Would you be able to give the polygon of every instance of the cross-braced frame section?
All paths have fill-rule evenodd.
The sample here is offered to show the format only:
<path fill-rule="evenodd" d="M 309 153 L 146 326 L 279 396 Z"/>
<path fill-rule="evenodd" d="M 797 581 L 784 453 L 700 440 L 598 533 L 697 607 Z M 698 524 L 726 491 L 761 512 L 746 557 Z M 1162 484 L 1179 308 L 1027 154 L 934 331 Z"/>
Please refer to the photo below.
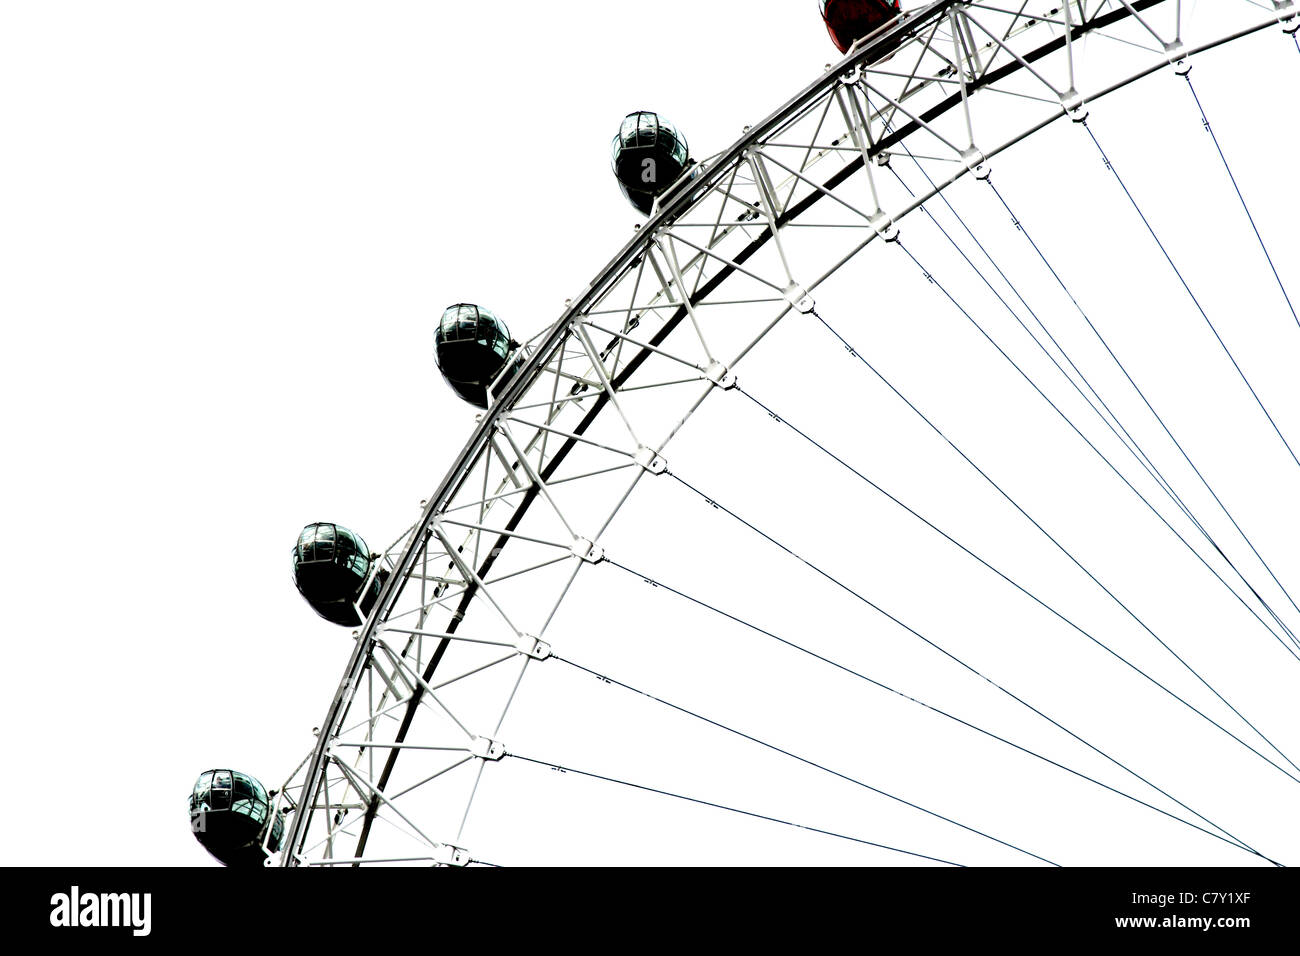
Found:
<path fill-rule="evenodd" d="M 550 630 L 555 611 L 584 567 L 603 561 L 602 534 L 640 481 L 654 480 L 668 468 L 665 446 L 711 392 L 734 386 L 736 367 L 778 321 L 812 311 L 817 287 L 872 241 L 895 241 L 905 215 L 965 174 L 986 175 L 990 158 L 1056 119 L 1085 117 L 1089 101 L 1210 47 L 1276 23 L 1295 29 L 1293 0 L 1263 5 L 1244 0 L 1223 3 L 1205 33 L 1193 37 L 1177 0 L 1078 0 L 1071 2 L 936 2 L 866 42 L 725 151 L 696 164 L 660 201 L 648 222 L 549 328 L 525 345 L 529 361 L 519 376 L 492 389 L 492 404 L 411 528 L 383 557 L 392 574 L 356 641 L 313 748 L 281 790 L 277 805 L 290 815 L 284 865 L 382 863 L 469 864 L 475 857 L 462 843 L 476 788 L 510 744 L 502 735 L 506 714 L 527 671 L 563 648 L 565 636 Z M 901 154 L 921 165 L 930 181 L 913 195 L 881 171 Z"/>

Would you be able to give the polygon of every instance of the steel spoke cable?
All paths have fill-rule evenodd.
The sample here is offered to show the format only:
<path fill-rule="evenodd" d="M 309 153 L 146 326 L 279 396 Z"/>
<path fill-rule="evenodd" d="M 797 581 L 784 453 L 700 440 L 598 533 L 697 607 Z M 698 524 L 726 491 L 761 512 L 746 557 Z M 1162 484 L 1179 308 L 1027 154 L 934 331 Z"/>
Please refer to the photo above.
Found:
<path fill-rule="evenodd" d="M 609 676 L 557 655 L 552 654 L 551 659 L 562 662 L 607 684 L 615 686 L 644 697 L 685 715 L 752 742 L 818 770 L 965 830 L 1053 866 L 1061 865 L 1021 847 L 908 800 L 878 788 L 859 779 L 819 763 L 725 724 L 627 684 Z"/>
<path fill-rule="evenodd" d="M 1242 582 L 1253 594 L 1266 611 L 1299 648 L 1300 642 L 1292 631 L 1223 551 L 1202 524 L 1191 511 L 1180 496 L 1117 416 L 1088 380 L 1038 315 L 1021 294 L 1017 286 L 1013 283 L 948 199 L 945 192 L 939 191 L 937 195 L 983 255 L 1058 351 L 1083 384 L 1123 433 L 1122 443 L 1139 462 L 1203 536 L 1212 547 L 1222 556 L 1224 560 Z M 1213 489 L 1182 446 L 1173 435 L 1164 420 L 1154 408 L 1092 322 L 1067 289 L 1066 293 L 1085 320 L 1092 332 L 1138 395 L 1164 431 L 1193 470 L 1250 549 L 1295 609 L 1300 613 L 1300 608 L 1257 550 L 1254 545 Z M 930 185 L 935 188 L 933 180 L 920 162 L 911 152 L 905 144 L 901 144 L 904 150 Z M 1014 223 L 1019 227 L 1019 222 L 993 185 L 991 175 L 984 177 L 1011 216 Z M 1110 430 L 1115 434 L 1115 428 L 1110 422 L 1080 391 L 1080 393 Z M 1042 255 L 1035 244 L 1035 249 L 1064 290 L 1064 285 L 1059 276 Z M 948 238 L 951 243 L 961 252 L 960 248 L 931 215 L 930 219 Z M 891 170 L 910 195 L 915 195 L 910 188 L 895 171 Z M 1030 332 L 1031 336 L 1048 357 L 1053 358 Z M 1079 388 L 1067 374 L 1067 378 L 1078 392 Z M 992 289 L 991 285 L 981 273 L 980 278 Z M 1015 312 L 1003 301 L 1005 305 L 1015 318 Z M 1025 230 L 1021 229 L 1029 240 L 1033 243 Z"/>
<path fill-rule="evenodd" d="M 1076 375 L 1091 395 L 1090 399 L 1033 332 L 1028 328 L 1016 312 L 923 203 L 920 208 L 1013 318 L 1120 442 L 1192 522 L 1199 528 L 1200 524 L 1115 414 L 1098 393 L 1005 273 L 956 210 L 943 191 L 938 188 L 924 167 L 905 144 L 901 142 L 903 149 L 960 225 Z M 894 177 L 910 196 L 915 198 L 915 193 L 893 166 L 887 164 Z M 1106 414 L 1096 407 L 1099 403 Z"/>
<path fill-rule="evenodd" d="M 1209 721 L 1208 717 L 1170 689 L 1109 646 L 914 510 L 833 452 L 737 385 L 737 390 L 778 422 L 785 425 L 809 443 L 961 550 L 1066 624 Z M 1205 678 L 1160 637 L 1139 617 L 1097 579 L 1058 542 L 1003 492 L 1004 496 L 1014 505 L 1122 609 L 1185 668 L 1294 769 L 1300 770 L 1293 761 L 1211 685 Z M 1224 732 L 1229 732 L 1216 722 L 1211 721 Z"/>
<path fill-rule="evenodd" d="M 1184 545 L 1247 609 L 1294 658 L 1298 656 L 1259 615 L 1222 577 L 1188 541 L 1169 522 L 1114 464 L 1074 423 L 1060 408 L 1006 352 L 974 318 L 920 262 L 899 239 L 895 243 L 917 267 L 928 282 L 937 287 L 944 296 L 984 337 L 1034 390 L 1144 504 Z"/>
<path fill-rule="evenodd" d="M 1024 323 L 983 274 L 970 260 L 944 227 L 930 214 L 923 204 L 921 208 L 1008 311 L 1121 443 L 1191 521 L 1200 528 L 1199 523 L 1110 407 L 1101 397 L 1026 300 L 950 202 L 944 192 L 940 191 L 937 195 L 974 243 L 1079 379 L 1088 394 L 1084 393 Z M 933 188 L 934 182 L 919 161 L 912 157 L 914 163 Z M 890 169 L 908 194 L 914 197 L 914 192 L 896 171 Z M 1096 407 L 1098 403 L 1106 414 Z"/>
<path fill-rule="evenodd" d="M 961 867 L 965 865 L 937 857 L 829 830 L 723 804 L 581 769 L 547 760 L 541 760 L 514 753 L 507 752 L 504 756 L 551 769 L 566 774 L 573 774 L 675 799 L 793 828 L 952 866 Z"/>
<path fill-rule="evenodd" d="M 1021 507 L 1017 502 L 972 460 L 912 402 L 850 343 L 814 309 L 812 313 L 822 324 L 844 347 L 849 354 L 860 362 L 869 370 L 901 400 L 927 425 L 983 477 L 1054 544 L 1091 577 L 1091 573 L 1085 568 L 1030 516 Z M 1243 605 L 1276 639 L 1280 638 L 1218 573 L 1191 545 L 1179 536 L 1180 540 Z M 1256 596 L 1264 607 L 1272 613 L 1267 604 L 1243 577 L 1243 582 Z M 1274 618 L 1287 634 L 1294 640 L 1294 636 L 1282 621 L 1273 613 Z M 1294 657 L 1300 658 L 1283 641 L 1282 646 Z M 1223 553 L 1207 534 L 1207 539 L 1222 556 Z M 1225 560 L 1231 566 L 1231 560 L 1224 555 Z M 1173 528 L 1165 521 L 1166 527 Z"/>
<path fill-rule="evenodd" d="M 1287 306 L 1298 326 L 1300 326 L 1300 318 L 1260 233 L 1226 157 L 1196 92 L 1189 72 L 1183 75 L 1201 118 L 1203 127 L 1209 135 L 1220 158 L 1246 217 L 1258 242 Z M 1300 613 L 1300 607 L 1282 584 L 1239 527 L 1230 514 L 1229 518 L 1273 579 L 1295 609 Z M 1217 502 L 1217 495 L 1210 489 Z M 1225 515 L 1228 510 L 1224 507 Z"/>
<path fill-rule="evenodd" d="M 869 370 L 901 400 L 927 425 L 997 490 L 1060 549 L 1061 547 L 1050 534 L 1041 528 L 1035 520 L 1031 517 L 989 476 L 977 465 L 937 426 L 891 382 L 850 343 L 814 309 L 813 314 L 822 324 L 844 347 L 849 354 L 860 362 Z M 1228 590 L 1265 628 L 1276 639 L 1281 640 L 1277 635 L 1268 625 L 1221 576 L 1188 542 L 1175 532 L 1176 537 L 1187 547 Z M 1294 640 L 1294 637 L 1284 623 L 1271 610 L 1263 599 L 1259 597 L 1249 583 L 1243 577 L 1243 583 L 1259 598 L 1260 602 L 1272 615 L 1282 629 Z M 1222 556 L 1222 552 L 1211 538 L 1206 534 L 1207 539 Z M 1283 647 L 1300 661 L 1299 656 L 1283 643 Z M 1224 554 L 1224 559 L 1232 567 L 1231 561 Z M 1173 530 L 1166 520 L 1165 526 Z M 1163 518 L 1157 511 L 1157 517 Z M 1111 464 L 1108 459 L 1106 463 Z"/>
<path fill-rule="evenodd" d="M 939 191 L 938 196 L 1012 291 L 1091 394 L 1110 417 L 1104 414 L 1059 363 L 959 245 L 923 204 L 920 208 L 1043 353 L 1107 427 L 1236 574 L 1287 636 L 1300 647 L 1293 632 L 1228 557 L 1107 404 L 1098 393 L 999 266 L 943 193 Z M 1174 436 L 1096 329 L 1092 327 L 1094 333 L 1194 471 L 1272 578 L 1290 601 L 1290 596 Z M 892 173 L 910 196 L 916 194 L 891 165 Z M 928 174 L 913 157 L 925 178 L 934 185 Z M 1278 640 L 1278 635 L 1265 624 L 1266 629 Z"/>
<path fill-rule="evenodd" d="M 1300 319 L 1250 211 L 1226 157 L 1196 92 L 1189 73 L 1183 74 L 1200 115 L 1203 127 L 1210 136 L 1247 219 L 1257 240 L 1296 324 L 1300 328 Z"/>
<path fill-rule="evenodd" d="M 1178 279 L 1240 377 L 1296 465 L 1300 468 L 1300 460 L 1265 406 L 1215 327 L 1171 257 L 1169 253 L 1114 166 L 1085 119 L 1080 124 L 1096 147 L 1106 168 L 1110 171 L 1135 210 Z"/>
<path fill-rule="evenodd" d="M 897 625 L 976 676 L 987 682 L 1015 701 L 1066 732 L 1071 733 L 1035 707 L 989 678 L 976 669 L 836 577 L 706 494 L 673 472 L 664 471 L 668 475 L 694 493 L 707 504 L 725 513 L 850 595 Z M 1183 699 L 1153 678 L 1129 664 L 1132 668 L 1172 696 L 1198 715 L 1294 782 L 1300 783 L 1300 779 Z"/>
<path fill-rule="evenodd" d="M 1010 218 L 1013 226 L 1023 235 L 1123 375 L 1236 530 L 1293 607 L 1300 610 L 1286 588 L 1277 577 L 1223 502 L 1169 428 L 1165 421 L 1127 370 L 1026 228 L 989 177 L 986 181 Z M 1192 517 L 1193 522 L 1269 614 L 1296 644 L 1300 646 L 1294 633 L 1277 614 L 1201 525 Z"/>
<path fill-rule="evenodd" d="M 683 599 L 874 686 L 903 698 L 959 724 L 1045 762 L 1080 778 L 1223 842 L 1274 862 L 1241 840 L 1113 757 L 1069 731 L 1072 736 L 1123 770 L 1221 832 L 1216 833 L 1008 739 L 875 679 L 842 663 L 765 629 L 749 621 L 607 557 L 606 562 L 656 588 L 663 589 Z"/>

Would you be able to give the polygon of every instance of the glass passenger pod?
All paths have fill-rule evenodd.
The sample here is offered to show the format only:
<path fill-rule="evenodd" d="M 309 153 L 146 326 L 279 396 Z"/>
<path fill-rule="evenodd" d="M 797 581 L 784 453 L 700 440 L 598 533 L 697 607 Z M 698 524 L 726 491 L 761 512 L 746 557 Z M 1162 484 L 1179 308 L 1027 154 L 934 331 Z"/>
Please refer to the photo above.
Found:
<path fill-rule="evenodd" d="M 841 53 L 847 53 L 855 42 L 895 22 L 900 17 L 899 0 L 820 0 L 821 13 L 831 39 Z M 901 35 L 897 41 L 881 53 L 881 59 L 886 59 L 902 42 Z"/>
<path fill-rule="evenodd" d="M 648 111 L 639 111 L 627 115 L 611 145 L 611 165 L 622 192 L 632 205 L 645 215 L 651 214 L 655 199 L 664 194 L 691 164 L 689 149 L 685 138 L 668 119 Z"/>
<path fill-rule="evenodd" d="M 444 312 L 435 334 L 435 359 L 442 377 L 460 397 L 484 410 L 489 406 L 489 387 L 495 385 L 496 392 L 523 367 L 525 357 L 521 351 L 512 361 L 511 356 L 521 348 L 510 336 L 505 323 L 488 309 L 469 303 L 460 303 L 449 306 Z"/>
<path fill-rule="evenodd" d="M 220 769 L 206 771 L 198 778 L 188 800 L 192 832 L 203 847 L 225 866 L 264 866 L 269 853 L 278 852 L 283 838 L 284 822 L 281 814 L 273 813 L 270 798 L 262 784 L 254 777 L 234 770 Z"/>
<path fill-rule="evenodd" d="M 372 575 L 373 562 L 371 554 L 363 539 L 346 528 L 332 523 L 319 522 L 308 525 L 303 529 L 293 550 L 293 570 L 295 586 L 317 614 L 333 623 L 349 627 L 358 627 L 373 607 L 388 576 L 387 570 L 379 569 Z"/>

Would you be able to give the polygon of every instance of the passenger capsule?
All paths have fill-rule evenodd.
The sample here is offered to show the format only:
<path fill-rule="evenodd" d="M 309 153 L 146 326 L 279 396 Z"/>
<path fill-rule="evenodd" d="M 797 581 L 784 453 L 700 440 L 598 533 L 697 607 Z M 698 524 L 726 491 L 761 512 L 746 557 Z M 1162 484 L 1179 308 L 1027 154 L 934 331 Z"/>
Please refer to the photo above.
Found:
<path fill-rule="evenodd" d="M 358 627 L 373 606 L 389 573 L 380 567 L 372 573 L 377 556 L 371 555 L 363 539 L 341 526 L 324 522 L 311 524 L 304 528 L 293 551 L 293 572 L 296 587 L 316 613 L 327 620 L 343 626 Z"/>
<path fill-rule="evenodd" d="M 518 343 L 512 339 L 504 322 L 488 309 L 467 302 L 450 305 L 444 312 L 435 335 L 435 356 L 437 365 L 444 379 L 461 398 L 485 410 L 489 404 L 488 389 L 495 384 L 497 391 L 524 366 L 525 358 Z M 513 362 L 510 357 L 517 352 Z"/>
<path fill-rule="evenodd" d="M 611 147 L 612 168 L 623 194 L 640 212 L 649 216 L 655 199 L 660 196 L 692 165 L 686 140 L 670 121 L 652 112 L 640 111 L 626 115 Z"/>
<path fill-rule="evenodd" d="M 200 775 L 189 798 L 189 808 L 192 832 L 203 847 L 224 865 L 234 867 L 263 866 L 270 855 L 280 849 L 284 828 L 283 815 L 273 812 L 267 792 L 260 782 L 249 775 L 228 769 L 206 771 Z"/>
<path fill-rule="evenodd" d="M 893 22 L 900 16 L 899 0 L 821 0 L 821 12 L 830 37 L 841 53 L 847 53 L 854 43 Z"/>

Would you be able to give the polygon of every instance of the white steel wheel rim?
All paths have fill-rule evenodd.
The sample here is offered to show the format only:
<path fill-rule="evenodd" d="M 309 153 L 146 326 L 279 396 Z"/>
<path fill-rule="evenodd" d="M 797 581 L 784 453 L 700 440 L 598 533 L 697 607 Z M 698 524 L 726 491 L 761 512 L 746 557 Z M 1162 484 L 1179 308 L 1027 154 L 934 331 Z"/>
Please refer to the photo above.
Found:
<path fill-rule="evenodd" d="M 466 863 L 476 859 L 458 833 L 479 778 L 509 745 L 497 735 L 525 672 L 552 652 L 548 625 L 581 568 L 602 560 L 601 536 L 641 479 L 664 480 L 668 443 L 706 397 L 733 384 L 736 366 L 781 318 L 815 308 L 814 292 L 869 243 L 891 238 L 903 218 L 968 173 L 983 175 L 986 161 L 1057 120 L 1083 115 L 1088 103 L 1205 50 L 1276 25 L 1293 7 L 1272 14 L 1242 0 L 1211 36 L 1184 36 L 1179 4 L 1162 1 L 1102 4 L 1082 26 L 1073 22 L 1069 4 L 1031 29 L 997 4 L 942 1 L 914 14 L 902 27 L 913 35 L 888 60 L 877 62 L 888 33 L 851 54 L 721 154 L 706 159 L 699 177 L 680 187 L 547 331 L 527 343 L 530 358 L 522 374 L 504 385 L 413 527 L 385 556 L 394 572 L 358 637 L 313 749 L 277 796 L 278 806 L 292 809 L 281 864 Z M 903 144 L 920 155 L 940 153 L 951 172 L 914 197 L 885 196 L 877 156 Z M 811 270 L 799 260 L 800 240 L 790 227 L 805 210 L 832 206 L 852 219 L 838 254 Z M 1100 65 L 1083 54 L 1080 39 L 1096 31 L 1137 29 L 1139 24 L 1164 46 L 1164 54 Z M 479 711 L 442 698 L 491 676 Z M 983 53 L 976 79 L 945 73 L 944 64 L 971 52 Z M 446 783 L 437 818 L 407 808 Z M 540 579 L 524 599 L 508 594 L 502 575 Z M 718 298 L 729 312 L 725 330 L 710 323 L 709 312 Z M 640 373 L 645 366 L 679 370 L 672 383 Z M 600 490 L 575 507 L 573 489 L 598 484 Z M 656 395 L 657 409 L 645 409 L 646 392 Z M 694 289 L 684 306 L 677 288 Z"/>

